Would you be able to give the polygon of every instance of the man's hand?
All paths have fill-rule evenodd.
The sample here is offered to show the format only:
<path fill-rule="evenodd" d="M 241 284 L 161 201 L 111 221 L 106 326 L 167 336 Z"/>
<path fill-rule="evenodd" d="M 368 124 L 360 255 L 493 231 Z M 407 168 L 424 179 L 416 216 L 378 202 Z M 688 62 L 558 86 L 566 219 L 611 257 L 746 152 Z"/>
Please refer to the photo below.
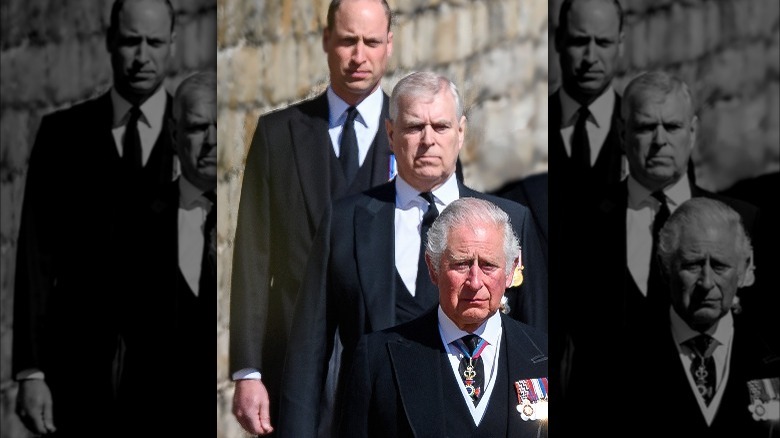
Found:
<path fill-rule="evenodd" d="M 45 434 L 52 433 L 56 431 L 53 420 L 52 399 L 51 393 L 45 381 L 41 379 L 29 379 L 20 381 L 16 401 L 16 413 L 27 428 L 34 433 L 39 434 Z"/>
<path fill-rule="evenodd" d="M 244 429 L 251 434 L 266 435 L 270 433 L 274 430 L 271 424 L 270 417 L 269 396 L 265 387 L 261 380 L 250 379 L 236 380 L 232 410 L 233 414 Z"/>

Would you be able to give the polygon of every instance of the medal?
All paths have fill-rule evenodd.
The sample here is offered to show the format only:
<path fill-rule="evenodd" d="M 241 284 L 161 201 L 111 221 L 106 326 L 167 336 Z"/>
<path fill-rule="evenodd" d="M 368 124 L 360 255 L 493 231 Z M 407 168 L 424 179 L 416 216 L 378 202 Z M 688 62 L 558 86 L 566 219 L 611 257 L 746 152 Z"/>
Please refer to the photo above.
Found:
<path fill-rule="evenodd" d="M 518 396 L 518 404 L 516 408 L 521 415 L 523 421 L 542 419 L 547 419 L 548 387 L 548 382 L 546 377 L 541 378 L 516 381 L 514 385 Z"/>

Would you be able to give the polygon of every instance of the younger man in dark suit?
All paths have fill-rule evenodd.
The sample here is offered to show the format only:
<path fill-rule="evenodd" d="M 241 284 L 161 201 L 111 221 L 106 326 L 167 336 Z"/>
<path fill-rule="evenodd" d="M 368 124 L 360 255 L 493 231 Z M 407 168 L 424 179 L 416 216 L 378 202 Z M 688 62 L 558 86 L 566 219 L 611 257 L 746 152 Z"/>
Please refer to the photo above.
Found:
<path fill-rule="evenodd" d="M 355 437 L 537 437 L 547 432 L 547 336 L 498 312 L 505 289 L 511 286 L 518 262 L 519 243 L 506 213 L 491 202 L 475 198 L 461 198 L 452 202 L 434 222 L 428 234 L 426 261 L 428 273 L 439 291 L 439 305 L 419 318 L 400 326 L 363 336 L 355 351 L 353 368 L 346 378 L 339 437 Z"/>
<path fill-rule="evenodd" d="M 60 436 L 101 436 L 116 427 L 116 381 L 121 359 L 117 319 L 122 267 L 115 262 L 126 249 L 117 243 L 132 225 L 129 215 L 160 191 L 175 177 L 168 121 L 171 98 L 162 86 L 175 45 L 174 10 L 168 0 L 117 0 L 113 6 L 105 44 L 111 56 L 114 83 L 109 93 L 43 118 L 30 157 L 19 236 L 16 266 L 13 371 L 20 384 L 16 406 L 19 417 L 32 432 L 44 434 L 57 430 Z"/>
<path fill-rule="evenodd" d="M 294 305 L 314 235 L 323 213 L 331 201 L 385 182 L 391 177 L 390 152 L 382 121 L 387 117 L 388 98 L 379 86 L 393 49 L 390 8 L 385 0 L 333 0 L 328 9 L 327 24 L 322 37 L 322 48 L 327 55 L 331 81 L 326 92 L 312 99 L 260 117 L 247 157 L 236 229 L 233 259 L 230 319 L 230 372 L 236 384 L 232 411 L 244 429 L 253 434 L 269 434 L 273 429 L 277 414 L 283 362 L 287 346 Z"/>
<path fill-rule="evenodd" d="M 390 327 L 417 317 L 437 305 L 437 292 L 426 273 L 421 246 L 428 226 L 437 213 L 459 197 L 476 197 L 490 200 L 506 211 L 522 245 L 523 275 L 506 294 L 511 316 L 543 331 L 547 328 L 546 292 L 547 276 L 536 230 L 528 209 L 516 203 L 474 191 L 459 182 L 455 174 L 457 158 L 465 137 L 466 121 L 457 87 L 448 79 L 430 72 L 415 72 L 401 79 L 393 90 L 386 127 L 398 165 L 398 176 L 388 183 L 336 202 L 325 212 L 310 255 L 295 312 L 289 350 L 285 360 L 280 434 L 293 437 L 312 436 L 321 416 L 318 408 L 324 379 L 330 369 L 328 359 L 336 330 L 343 347 L 341 377 L 348 371 L 355 345 L 362 334 Z"/>

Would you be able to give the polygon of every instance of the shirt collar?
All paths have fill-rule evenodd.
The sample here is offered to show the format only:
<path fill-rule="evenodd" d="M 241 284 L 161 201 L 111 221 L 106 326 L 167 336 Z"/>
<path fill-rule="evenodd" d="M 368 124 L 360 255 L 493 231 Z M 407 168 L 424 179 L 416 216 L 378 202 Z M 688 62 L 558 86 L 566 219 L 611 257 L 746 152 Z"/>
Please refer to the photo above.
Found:
<path fill-rule="evenodd" d="M 638 209 L 647 204 L 654 205 L 657 201 L 652 197 L 652 193 L 635 179 L 633 175 L 629 175 L 627 183 L 628 189 L 628 207 L 634 209 Z M 681 204 L 691 198 L 691 190 L 687 174 L 684 174 L 677 182 L 663 190 L 664 193 L 667 198 L 667 202 L 671 211 L 673 211 Z"/>
<path fill-rule="evenodd" d="M 372 93 L 357 105 L 359 115 L 356 119 L 369 129 L 373 130 L 379 126 L 383 103 L 383 92 L 381 87 L 377 87 Z M 346 111 L 350 106 L 333 91 L 332 87 L 328 86 L 326 93 L 329 106 L 329 127 L 332 128 L 343 124 L 346 118 Z"/>
<path fill-rule="evenodd" d="M 591 115 L 590 119 L 595 123 L 597 127 L 607 126 L 613 113 L 616 96 L 611 85 L 601 95 L 588 106 Z M 562 86 L 560 90 L 562 114 L 561 127 L 567 127 L 572 126 L 576 123 L 577 115 L 581 105 L 568 94 Z"/>
<path fill-rule="evenodd" d="M 421 192 L 410 185 L 398 174 L 395 179 L 396 193 L 396 206 L 403 209 L 407 209 L 420 204 L 423 200 L 417 195 Z M 459 191 L 457 181 L 454 173 L 440 186 L 433 191 L 434 198 L 438 200 L 440 204 L 446 206 L 459 198 Z"/>
<path fill-rule="evenodd" d="M 497 311 L 478 327 L 473 333 L 479 336 L 493 346 L 497 346 L 502 328 L 500 313 L 501 312 Z M 455 324 L 444 312 L 440 304 L 438 307 L 438 322 L 445 346 L 461 338 L 469 333 L 458 328 Z"/>
<path fill-rule="evenodd" d="M 196 187 L 183 176 L 179 177 L 179 197 L 180 201 L 179 203 L 180 207 L 189 210 L 197 206 L 202 206 L 206 208 L 210 207 L 209 202 L 203 195 L 204 191 Z"/>
<path fill-rule="evenodd" d="M 672 333 L 675 342 L 679 345 L 697 336 L 701 333 L 691 328 L 677 313 L 674 308 L 670 308 L 670 314 Z M 734 329 L 733 324 L 733 317 L 730 311 L 716 322 L 715 326 L 704 332 L 716 340 L 721 345 L 726 345 L 733 334 Z"/>
<path fill-rule="evenodd" d="M 140 107 L 142 114 L 140 120 L 144 122 L 149 126 L 155 129 L 162 126 L 167 100 L 166 92 L 164 87 L 160 86 L 155 93 L 144 102 Z M 113 127 L 117 127 L 123 125 L 127 120 L 132 104 L 129 102 L 117 92 L 115 87 L 112 87 L 110 95 L 112 104 L 113 114 Z"/>

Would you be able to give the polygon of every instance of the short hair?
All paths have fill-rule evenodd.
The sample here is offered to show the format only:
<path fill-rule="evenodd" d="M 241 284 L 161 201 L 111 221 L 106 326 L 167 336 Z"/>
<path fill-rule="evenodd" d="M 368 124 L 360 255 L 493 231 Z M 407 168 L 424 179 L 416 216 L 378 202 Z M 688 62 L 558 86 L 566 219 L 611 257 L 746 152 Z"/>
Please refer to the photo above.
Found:
<path fill-rule="evenodd" d="M 741 271 L 747 268 L 745 262 L 752 253 L 751 242 L 742 223 L 740 215 L 732 208 L 720 201 L 711 198 L 701 197 L 695 197 L 681 204 L 668 219 L 659 233 L 657 254 L 666 273 L 671 273 L 672 263 L 675 255 L 679 249 L 680 242 L 685 230 L 698 228 L 702 229 L 712 226 L 721 226 L 728 230 L 733 230 L 736 236 L 735 250 L 740 260 L 739 270 Z"/>
<path fill-rule="evenodd" d="M 627 121 L 630 111 L 636 108 L 637 104 L 660 97 L 664 97 L 675 94 L 681 96 L 684 102 L 688 105 L 689 117 L 694 115 L 693 100 L 690 90 L 686 83 L 674 76 L 663 71 L 652 71 L 641 74 L 630 81 L 624 90 L 621 108 L 621 115 L 623 119 Z"/>
<path fill-rule="evenodd" d="M 190 99 L 194 98 L 197 92 L 213 93 L 216 98 L 217 73 L 213 71 L 203 71 L 194 73 L 186 78 L 180 83 L 175 92 L 173 104 L 173 116 L 176 121 L 181 114 L 182 107 L 186 104 L 190 103 Z"/>
<path fill-rule="evenodd" d="M 436 95 L 444 89 L 448 89 L 455 100 L 456 110 L 456 118 L 460 119 L 463 114 L 463 110 L 460 95 L 456 85 L 446 77 L 429 71 L 412 72 L 400 80 L 395 86 L 392 92 L 389 107 L 389 118 L 391 121 L 396 119 L 399 113 L 399 102 L 402 97 L 432 97 Z"/>
<path fill-rule="evenodd" d="M 332 30 L 335 25 L 335 14 L 343 2 L 345 0 L 332 0 L 329 6 L 327 14 L 327 29 Z M 387 21 L 387 32 L 389 33 L 391 29 L 391 24 L 393 19 L 393 15 L 391 9 L 386 0 L 378 0 L 383 7 Z"/>
<path fill-rule="evenodd" d="M 559 15 L 559 22 L 556 31 L 556 40 L 560 40 L 567 35 L 568 21 L 568 14 L 575 0 L 565 0 L 560 8 Z M 610 2 L 615 6 L 619 21 L 619 32 L 623 32 L 624 18 L 624 12 L 619 0 L 603 0 L 609 2 Z"/>
<path fill-rule="evenodd" d="M 455 227 L 464 226 L 474 228 L 481 224 L 493 225 L 503 230 L 503 248 L 506 259 L 505 274 L 512 273 L 513 263 L 520 253 L 520 246 L 519 241 L 512 228 L 509 216 L 500 208 L 491 202 L 486 200 L 470 197 L 464 197 L 450 203 L 435 220 L 428 231 L 427 238 L 426 253 L 431 259 L 435 272 L 440 272 L 441 259 L 447 247 L 449 234 Z"/>
<path fill-rule="evenodd" d="M 112 35 L 115 33 L 118 28 L 119 22 L 119 15 L 126 3 L 132 0 L 116 0 L 112 6 L 110 17 L 110 24 L 108 32 Z M 173 33 L 175 26 L 175 11 L 170 0 L 155 0 L 160 3 L 164 3 L 168 10 L 171 22 L 170 32 Z"/>

